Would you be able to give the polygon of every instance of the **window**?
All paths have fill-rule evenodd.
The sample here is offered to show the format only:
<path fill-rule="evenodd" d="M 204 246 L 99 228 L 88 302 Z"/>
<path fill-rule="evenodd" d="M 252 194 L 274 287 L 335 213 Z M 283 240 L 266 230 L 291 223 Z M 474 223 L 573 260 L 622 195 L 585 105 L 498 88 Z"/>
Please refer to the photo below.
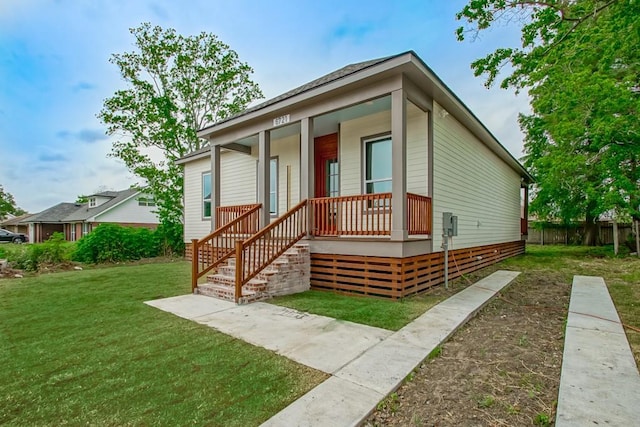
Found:
<path fill-rule="evenodd" d="M 70 227 L 70 241 L 75 241 L 76 239 L 76 224 L 71 224 Z"/>
<path fill-rule="evenodd" d="M 138 198 L 138 202 L 139 206 L 150 206 L 148 207 L 156 206 L 154 198 L 150 196 L 146 196 L 148 197 L 140 197 Z"/>
<path fill-rule="evenodd" d="M 327 165 L 326 169 L 327 173 L 327 181 L 326 185 L 328 197 L 339 197 L 339 165 L 337 159 L 331 159 L 327 161 Z"/>
<path fill-rule="evenodd" d="M 278 198 L 278 159 L 279 158 L 275 157 L 270 159 L 270 190 L 269 197 L 270 215 L 277 215 L 278 209 L 278 204 L 277 206 Z"/>
<path fill-rule="evenodd" d="M 364 140 L 365 150 L 364 189 L 366 194 L 379 193 L 386 193 L 392 191 L 392 141 L 390 135 L 380 138 Z"/>
<path fill-rule="evenodd" d="M 204 173 L 202 176 L 202 191 L 203 207 L 202 214 L 203 218 L 211 218 L 211 197 L 212 193 L 211 186 L 211 173 Z"/>
<path fill-rule="evenodd" d="M 89 207 L 95 207 L 96 205 L 96 198 L 90 198 L 89 201 Z"/>

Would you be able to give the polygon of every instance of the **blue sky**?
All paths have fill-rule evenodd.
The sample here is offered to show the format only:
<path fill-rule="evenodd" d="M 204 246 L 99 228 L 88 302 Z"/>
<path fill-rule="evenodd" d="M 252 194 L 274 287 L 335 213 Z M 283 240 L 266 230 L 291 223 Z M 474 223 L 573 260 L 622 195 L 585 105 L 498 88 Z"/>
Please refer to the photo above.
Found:
<path fill-rule="evenodd" d="M 485 33 L 475 41 L 456 42 L 454 33 L 456 26 L 455 13 L 464 6 L 465 1 L 334 1 L 154 0 L 0 0 L 0 184 L 15 197 L 17 204 L 30 212 L 37 212 L 62 201 L 74 201 L 77 195 L 92 193 L 102 189 L 120 190 L 139 182 L 119 161 L 107 157 L 112 144 L 96 116 L 104 100 L 123 86 L 115 66 L 107 62 L 111 54 L 133 50 L 133 42 L 128 29 L 147 21 L 189 35 L 204 31 L 214 33 L 254 68 L 253 78 L 269 98 L 350 63 L 414 50 L 474 112 L 515 157 L 522 156 L 522 137 L 517 124 L 517 114 L 528 110 L 526 96 L 496 88 L 486 90 L 483 79 L 474 77 L 470 67 L 471 62 L 498 47 L 517 44 L 519 35 L 514 28 L 500 28 Z"/>

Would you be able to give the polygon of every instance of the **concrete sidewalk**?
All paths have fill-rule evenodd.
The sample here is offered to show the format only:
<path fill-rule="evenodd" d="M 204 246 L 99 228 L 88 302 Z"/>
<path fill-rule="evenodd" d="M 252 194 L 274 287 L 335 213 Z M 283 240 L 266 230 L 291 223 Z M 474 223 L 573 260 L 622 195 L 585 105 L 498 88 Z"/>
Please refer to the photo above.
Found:
<path fill-rule="evenodd" d="M 558 400 L 556 423 L 558 427 L 597 425 L 622 426 L 640 425 L 640 377 L 623 328 L 604 281 L 601 277 L 575 276 L 573 284 L 566 330 L 561 377 Z"/>
<path fill-rule="evenodd" d="M 432 308 L 414 321 L 396 332 L 305 313 L 264 303 L 238 306 L 232 303 L 198 295 L 188 295 L 146 302 L 147 304 L 214 328 L 233 336 L 274 351 L 298 362 L 331 374 L 330 378 L 316 387 L 266 422 L 264 426 L 347 426 L 360 424 L 385 396 L 395 390 L 410 373 L 436 348 L 440 345 L 520 273 L 509 271 L 497 271 Z"/>

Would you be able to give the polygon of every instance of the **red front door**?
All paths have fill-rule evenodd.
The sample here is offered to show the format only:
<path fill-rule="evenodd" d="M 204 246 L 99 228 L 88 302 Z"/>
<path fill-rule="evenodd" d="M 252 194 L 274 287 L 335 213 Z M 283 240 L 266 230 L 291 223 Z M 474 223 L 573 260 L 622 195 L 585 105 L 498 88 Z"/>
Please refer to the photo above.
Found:
<path fill-rule="evenodd" d="M 315 138 L 314 143 L 315 175 L 315 197 L 337 197 L 339 192 L 338 185 L 338 162 L 337 139 L 337 133 Z"/>
<path fill-rule="evenodd" d="M 337 134 L 331 134 L 315 138 L 314 143 L 315 177 L 315 198 L 337 197 L 339 194 L 339 175 L 337 142 L 338 138 Z M 337 234 L 336 224 L 337 206 L 329 199 L 315 205 L 314 214 L 314 229 L 325 235 Z"/>

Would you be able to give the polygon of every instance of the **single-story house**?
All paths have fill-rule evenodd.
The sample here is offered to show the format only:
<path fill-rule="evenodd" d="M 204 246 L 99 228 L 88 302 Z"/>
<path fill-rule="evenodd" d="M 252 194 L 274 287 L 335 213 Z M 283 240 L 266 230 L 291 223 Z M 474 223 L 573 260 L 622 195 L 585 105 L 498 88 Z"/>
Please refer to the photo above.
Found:
<path fill-rule="evenodd" d="M 125 226 L 143 227 L 155 229 L 159 222 L 153 197 L 137 189 L 128 189 L 120 191 L 106 191 L 90 195 L 86 203 L 60 203 L 41 212 L 30 216 L 21 222 L 27 225 L 30 242 L 36 243 L 45 241 L 55 232 L 63 232 L 67 241 L 76 241 L 102 223 L 113 223 Z"/>
<path fill-rule="evenodd" d="M 28 234 L 28 226 L 22 222 L 31 215 L 27 213 L 19 216 L 10 215 L 1 222 L 0 223 L 0 227 L 12 232 L 17 233 Z"/>
<path fill-rule="evenodd" d="M 422 291 L 444 281 L 444 247 L 447 243 L 448 271 L 450 278 L 524 252 L 527 209 L 527 188 L 533 178 L 469 109 L 417 55 L 411 51 L 388 57 L 352 64 L 198 131 L 198 136 L 208 141 L 210 145 L 177 161 L 184 167 L 184 233 L 188 256 L 194 262 L 192 284 L 196 292 L 207 286 L 197 280 L 209 271 L 219 272 L 208 277 L 211 284 L 236 286 L 232 293 L 236 301 L 251 292 L 251 281 L 293 245 L 301 242 L 308 246 L 310 270 L 307 280 L 311 288 L 397 298 Z M 221 268 L 229 257 L 245 268 L 233 270 L 234 261 Z M 443 229 L 454 236 L 444 238 Z"/>

